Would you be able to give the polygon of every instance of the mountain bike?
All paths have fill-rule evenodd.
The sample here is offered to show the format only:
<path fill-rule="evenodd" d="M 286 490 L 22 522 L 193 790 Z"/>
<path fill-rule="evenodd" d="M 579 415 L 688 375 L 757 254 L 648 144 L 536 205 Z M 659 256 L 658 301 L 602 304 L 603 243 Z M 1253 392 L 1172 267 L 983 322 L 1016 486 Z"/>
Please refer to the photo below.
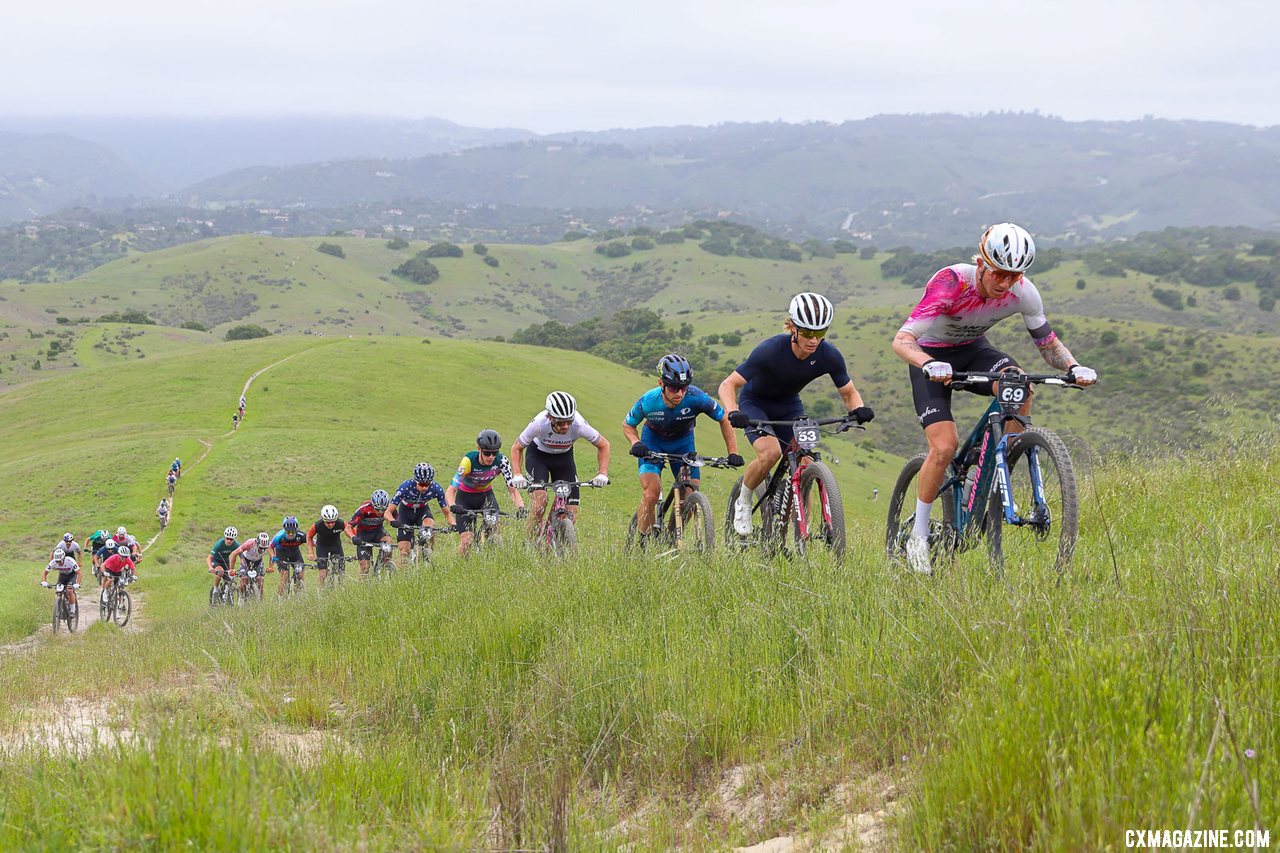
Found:
<path fill-rule="evenodd" d="M 767 555 L 795 553 L 802 557 L 816 549 L 830 551 L 838 558 L 843 556 L 846 543 L 844 512 L 839 487 L 833 474 L 816 449 L 823 433 L 820 427 L 836 425 L 835 434 L 862 427 L 842 418 L 818 419 L 802 417 L 793 421 L 750 420 L 748 426 L 791 425 L 794 436 L 785 448 L 771 476 L 756 487 L 752 512 L 760 511 L 761 522 L 756 531 L 757 540 Z M 730 492 L 725 528 L 727 542 L 745 542 L 733 528 L 734 505 L 744 484 L 740 477 Z"/>
<path fill-rule="evenodd" d="M 233 576 L 229 570 L 225 569 L 215 585 L 210 588 L 209 595 L 209 607 L 214 608 L 221 606 L 231 606 L 236 603 L 237 591 L 234 574 Z M 103 619 L 107 618 L 104 604 Z"/>
<path fill-rule="evenodd" d="M 121 628 L 126 626 L 131 616 L 132 610 L 132 602 L 130 594 L 126 588 L 133 580 L 133 576 L 126 571 L 114 579 L 112 584 L 106 591 L 105 600 L 101 601 L 100 610 L 100 619 L 104 622 L 113 621 Z"/>
<path fill-rule="evenodd" d="M 369 561 L 371 565 L 371 574 L 375 577 L 389 576 L 394 573 L 396 567 L 392 556 L 394 548 L 392 543 L 379 541 L 371 542 L 357 539 L 353 541 L 356 547 L 356 559 L 363 561 Z"/>
<path fill-rule="evenodd" d="M 931 555 L 949 558 L 972 547 L 985 535 L 992 566 L 999 574 L 1008 562 L 1023 566 L 1052 564 L 1059 572 L 1069 565 L 1078 534 L 1078 503 L 1074 470 L 1068 450 L 1060 438 L 1047 429 L 1031 426 L 1031 420 L 1018 412 L 1030 397 L 1032 384 L 1077 388 L 1065 375 L 1013 373 L 956 372 L 951 384 L 973 384 L 999 380 L 999 391 L 949 465 L 936 502 L 941 503 L 942 519 L 931 519 L 928 540 Z M 898 477 L 889 506 L 885 545 L 890 559 L 905 559 L 905 546 L 913 528 L 916 489 L 912 486 L 928 453 L 921 453 L 909 459 Z M 1022 432 L 1007 432 L 1004 425 L 1012 419 L 1024 428 Z"/>
<path fill-rule="evenodd" d="M 317 559 L 316 564 L 317 569 L 322 569 L 326 572 L 322 588 L 328 588 L 337 587 L 345 581 L 345 565 L 349 558 L 344 555 L 334 554 L 327 557 L 321 557 Z"/>
<path fill-rule="evenodd" d="M 694 452 L 682 454 L 650 452 L 643 460 L 660 466 L 669 463 L 674 471 L 679 467 L 682 474 L 673 481 L 666 495 L 657 505 L 651 536 L 666 547 L 681 550 L 689 549 L 698 552 L 710 552 L 714 547 L 715 528 L 710 501 L 690 476 L 691 469 L 704 467 L 731 468 L 726 457 L 703 457 Z M 645 542 L 638 534 L 638 513 L 634 513 L 627 534 L 626 542 L 628 549 Z"/>
<path fill-rule="evenodd" d="M 574 486 L 596 488 L 600 488 L 590 481 L 557 481 L 548 482 L 531 482 L 526 487 L 528 492 L 549 491 L 554 495 L 553 501 L 546 507 L 544 519 L 536 529 L 530 541 L 534 544 L 544 548 L 554 556 L 565 556 L 576 549 L 577 542 L 574 518 L 568 502 Z"/>
<path fill-rule="evenodd" d="M 512 513 L 504 512 L 493 506 L 487 506 L 474 510 L 459 507 L 450 507 L 455 518 L 465 516 L 476 518 L 477 522 L 473 531 L 472 549 L 498 546 L 501 541 L 499 530 L 500 518 L 507 518 L 514 517 Z"/>
<path fill-rule="evenodd" d="M 408 530 L 413 537 L 408 554 L 409 566 L 427 565 L 430 561 L 432 554 L 434 537 L 437 532 L 433 526 L 409 525 L 396 525 L 396 530 Z"/>
<path fill-rule="evenodd" d="M 57 583 L 52 586 L 55 592 L 52 620 L 52 629 L 54 634 L 58 633 L 60 624 L 65 623 L 68 633 L 75 633 L 79 623 L 79 614 L 78 607 L 73 611 L 67 596 L 67 584 Z M 47 581 L 42 583 L 44 587 L 51 588 Z"/>
<path fill-rule="evenodd" d="M 238 570 L 238 577 L 244 577 L 247 582 L 243 590 L 237 590 L 237 603 L 242 606 L 248 603 L 261 601 L 263 597 L 263 574 L 260 563 L 247 566 Z"/>
<path fill-rule="evenodd" d="M 289 597 L 296 594 L 301 594 L 303 590 L 304 571 L 306 564 L 300 560 L 278 561 L 275 570 L 284 577 L 284 597 Z"/>

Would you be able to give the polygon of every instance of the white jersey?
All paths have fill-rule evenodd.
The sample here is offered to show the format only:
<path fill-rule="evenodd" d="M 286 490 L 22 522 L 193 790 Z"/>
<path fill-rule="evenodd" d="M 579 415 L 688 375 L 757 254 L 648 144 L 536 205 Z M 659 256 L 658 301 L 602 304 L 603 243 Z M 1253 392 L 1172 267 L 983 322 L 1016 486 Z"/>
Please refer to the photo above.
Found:
<path fill-rule="evenodd" d="M 550 418 L 544 410 L 529 423 L 516 441 L 523 446 L 536 446 L 541 452 L 557 454 L 569 452 L 577 438 L 583 438 L 593 444 L 600 440 L 600 433 L 587 422 L 579 413 L 575 413 L 573 421 L 568 430 L 563 434 L 556 433 L 552 428 Z"/>
<path fill-rule="evenodd" d="M 69 558 L 75 558 L 81 553 L 82 549 L 80 545 L 74 541 L 68 543 L 63 540 L 59 540 L 55 547 L 49 551 L 52 554 L 54 550 L 61 548 Z"/>
<path fill-rule="evenodd" d="M 976 266 L 971 264 L 957 264 L 942 269 L 934 275 L 926 286 L 923 297 L 901 329 L 914 335 L 922 346 L 955 346 L 973 341 L 981 337 L 998 321 L 1015 314 L 1022 314 L 1025 326 L 1038 340 L 1050 333 L 1040 294 L 1032 282 L 1024 277 L 999 298 L 985 299 L 978 294 L 976 284 Z"/>
<path fill-rule="evenodd" d="M 73 558 L 69 557 L 65 557 L 60 560 L 52 560 L 48 563 L 47 570 L 51 572 L 70 573 L 78 571 L 79 567 L 77 561 Z"/>
<path fill-rule="evenodd" d="M 267 552 L 267 549 L 260 549 L 257 544 L 257 540 L 255 537 L 240 554 L 240 558 L 248 562 L 255 563 L 260 563 L 263 559 Z"/>

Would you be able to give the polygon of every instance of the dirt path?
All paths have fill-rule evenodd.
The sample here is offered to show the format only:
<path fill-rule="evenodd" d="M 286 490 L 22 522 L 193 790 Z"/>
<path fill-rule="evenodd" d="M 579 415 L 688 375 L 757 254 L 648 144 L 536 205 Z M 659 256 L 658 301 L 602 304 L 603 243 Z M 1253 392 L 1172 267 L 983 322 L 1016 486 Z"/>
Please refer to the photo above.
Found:
<path fill-rule="evenodd" d="M 71 641 L 100 621 L 100 610 L 98 598 L 100 594 L 100 588 L 91 584 L 82 584 L 78 598 L 80 617 L 76 634 L 66 634 L 65 625 L 61 626 L 58 635 L 53 634 L 51 620 L 31 635 L 21 640 L 5 645 L 0 645 L 0 657 L 11 654 L 22 654 L 31 652 L 50 639 L 58 642 Z M 138 591 L 130 590 L 133 608 L 130 621 L 124 630 L 131 633 L 143 630 L 139 622 L 139 613 L 142 608 L 142 596 Z M 48 601 L 50 617 L 52 612 L 52 602 Z M 92 578 L 91 574 L 86 574 L 87 578 Z"/>

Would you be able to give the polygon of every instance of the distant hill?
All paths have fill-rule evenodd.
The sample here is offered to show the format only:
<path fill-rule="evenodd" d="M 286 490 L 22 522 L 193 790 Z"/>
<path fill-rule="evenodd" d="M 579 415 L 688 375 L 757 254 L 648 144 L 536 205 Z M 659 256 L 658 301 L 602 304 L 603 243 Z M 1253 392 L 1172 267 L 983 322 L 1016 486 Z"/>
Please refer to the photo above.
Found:
<path fill-rule="evenodd" d="M 156 187 L 106 147 L 61 134 L 28 134 L 0 132 L 0 223 L 42 215 L 80 204 L 96 206 L 111 201 L 155 193 Z"/>
<path fill-rule="evenodd" d="M 848 232 L 880 245 L 946 245 L 970 241 L 975 224 L 1008 218 L 1024 222 L 1046 241 L 1075 242 L 1183 225 L 1280 226 L 1280 129 L 1190 121 L 1074 122 L 1029 114 L 995 114 L 975 117 L 951 115 L 887 116 L 840 124 L 729 124 L 708 128 L 660 128 L 557 135 L 421 158 L 360 160 L 278 168 L 248 168 L 198 183 L 181 193 L 187 202 L 296 204 L 323 207 L 425 197 L 475 203 L 507 203 L 543 207 L 643 208 L 700 215 L 725 211 L 778 231 L 827 236 Z"/>
<path fill-rule="evenodd" d="M 109 147 L 133 168 L 153 181 L 155 192 L 168 192 L 219 174 L 251 166 L 281 166 L 361 157 L 406 158 L 530 138 L 535 135 L 527 130 L 469 128 L 440 118 L 404 119 L 351 116 L 288 116 L 278 117 L 185 118 L 181 117 L 129 118 L 107 117 L 0 117 L 0 128 L 30 132 L 60 132 Z"/>

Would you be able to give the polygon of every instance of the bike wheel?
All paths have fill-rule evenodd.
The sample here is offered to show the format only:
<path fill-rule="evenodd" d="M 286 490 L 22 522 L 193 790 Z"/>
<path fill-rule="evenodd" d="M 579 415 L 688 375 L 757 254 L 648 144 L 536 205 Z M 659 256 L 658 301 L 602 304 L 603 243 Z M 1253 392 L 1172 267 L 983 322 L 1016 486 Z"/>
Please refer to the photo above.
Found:
<path fill-rule="evenodd" d="M 909 459 L 900 472 L 889 503 L 886 531 L 886 554 L 891 560 L 905 561 L 905 546 L 914 526 L 917 491 L 916 480 L 928 453 L 921 453 Z M 931 552 L 935 555 L 951 552 L 948 543 L 956 539 L 947 535 L 954 527 L 954 494 L 948 490 L 939 494 L 934 501 L 935 509 L 930 524 L 929 542 Z M 937 518 L 940 511 L 941 521 Z"/>
<path fill-rule="evenodd" d="M 118 626 L 122 628 L 126 626 L 130 618 L 132 607 L 131 597 L 127 590 L 121 589 L 116 595 L 113 619 Z"/>
<path fill-rule="evenodd" d="M 681 517 L 685 549 L 698 553 L 710 552 L 714 547 L 715 531 L 711 505 L 707 496 L 700 491 L 691 491 L 681 500 Z"/>
<path fill-rule="evenodd" d="M 1073 466 L 1066 446 L 1055 433 L 1033 426 L 1011 440 L 1007 456 L 1010 484 L 1010 497 L 1015 511 L 1026 523 L 1019 525 L 1004 524 L 1003 507 L 999 490 L 992 496 L 993 505 L 988 533 L 988 550 L 994 568 L 998 573 L 1007 568 L 1034 570 L 1048 565 L 1059 573 L 1069 566 L 1078 535 L 1078 500 Z M 1033 484 L 1037 478 L 1042 485 L 1040 502 L 1034 498 Z"/>
<path fill-rule="evenodd" d="M 567 516 L 553 519 L 551 523 L 551 540 L 553 553 L 559 557 L 567 556 L 577 548 L 576 530 L 572 518 Z"/>
<path fill-rule="evenodd" d="M 626 534 L 625 546 L 628 551 L 638 550 L 639 545 L 638 520 L 638 514 L 633 512 Z"/>
<path fill-rule="evenodd" d="M 803 550 L 812 546 L 830 551 L 838 558 L 844 555 L 846 540 L 844 509 L 839 487 L 832 473 L 825 463 L 819 461 L 810 463 L 802 471 L 800 480 L 801 496 L 808 532 L 807 542 L 801 539 L 797 518 L 796 540 L 798 549 Z"/>
<path fill-rule="evenodd" d="M 62 620 L 62 599 L 60 595 L 55 595 L 53 606 L 52 629 L 53 633 L 57 634 L 59 630 L 59 625 Z"/>
<path fill-rule="evenodd" d="M 76 606 L 73 612 L 68 606 L 64 606 L 64 611 L 66 615 L 66 624 L 69 632 L 74 633 L 78 630 L 79 620 L 79 600 L 77 600 Z"/>

